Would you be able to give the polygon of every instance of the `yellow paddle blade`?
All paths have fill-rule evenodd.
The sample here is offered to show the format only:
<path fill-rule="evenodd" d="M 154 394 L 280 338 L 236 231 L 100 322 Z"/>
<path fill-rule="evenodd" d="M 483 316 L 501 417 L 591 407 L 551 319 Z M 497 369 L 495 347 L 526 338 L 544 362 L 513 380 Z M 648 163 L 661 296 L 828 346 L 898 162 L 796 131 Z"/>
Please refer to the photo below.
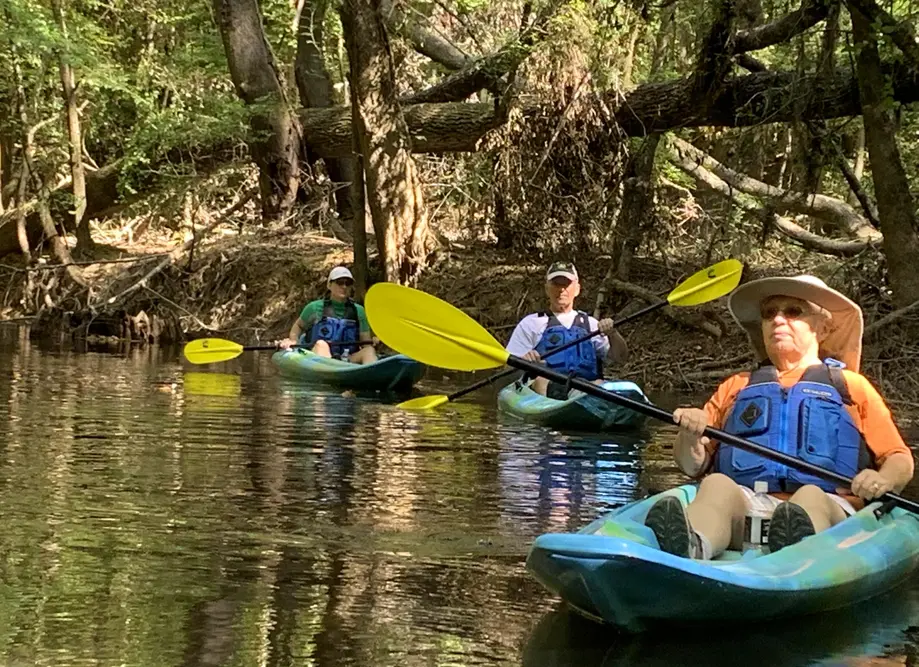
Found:
<path fill-rule="evenodd" d="M 215 363 L 234 359 L 243 352 L 243 346 L 228 340 L 212 338 L 192 340 L 184 346 L 183 353 L 186 359 L 192 363 L 197 364 Z"/>
<path fill-rule="evenodd" d="M 471 371 L 498 367 L 504 364 L 509 355 L 495 338 L 470 317 L 450 304 L 422 291 L 391 283 L 377 283 L 368 290 L 364 304 L 371 329 L 386 345 L 409 357 L 427 365 L 457 370 Z"/>
<path fill-rule="evenodd" d="M 728 294 L 736 288 L 740 281 L 744 265 L 736 259 L 728 259 L 706 268 L 694 274 L 681 283 L 668 295 L 667 300 L 669 304 L 677 306 L 692 306 L 712 301 Z"/>
<path fill-rule="evenodd" d="M 395 406 L 398 408 L 409 410 L 427 410 L 435 408 L 448 402 L 449 398 L 447 395 L 432 395 L 428 396 L 424 396 L 408 400 L 400 403 Z"/>

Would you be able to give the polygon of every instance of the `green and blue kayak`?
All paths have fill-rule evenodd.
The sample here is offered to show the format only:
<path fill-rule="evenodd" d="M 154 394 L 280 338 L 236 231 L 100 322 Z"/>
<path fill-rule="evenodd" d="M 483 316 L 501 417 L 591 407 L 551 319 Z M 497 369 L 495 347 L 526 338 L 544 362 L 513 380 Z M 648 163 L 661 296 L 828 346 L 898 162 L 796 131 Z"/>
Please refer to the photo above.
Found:
<path fill-rule="evenodd" d="M 544 586 L 560 596 L 570 607 L 590 618 L 637 632 L 656 622 L 754 621 L 816 613 L 844 607 L 886 592 L 904 581 L 919 566 L 919 516 L 897 508 L 885 513 L 876 502 L 833 527 L 774 553 L 729 551 L 716 560 L 704 561 L 678 557 L 660 550 L 653 532 L 643 524 L 648 510 L 662 495 L 674 495 L 686 504 L 695 497 L 696 486 L 684 486 L 627 505 L 600 518 L 576 533 L 543 534 L 534 541 L 527 559 L 527 567 Z"/>
<path fill-rule="evenodd" d="M 518 381 L 503 388 L 498 395 L 499 410 L 522 420 L 561 430 L 573 430 L 594 431 L 631 429 L 640 427 L 645 422 L 645 416 L 626 408 L 572 389 L 566 401 L 548 398 L 531 389 L 529 383 Z M 627 381 L 607 381 L 602 384 L 603 388 L 635 400 L 648 400 L 637 384 Z"/>
<path fill-rule="evenodd" d="M 273 354 L 271 360 L 283 375 L 307 382 L 347 389 L 369 391 L 408 392 L 417 381 L 424 375 L 426 368 L 423 364 L 401 354 L 384 357 L 373 363 L 362 365 L 324 357 L 302 348 L 280 351 Z"/>

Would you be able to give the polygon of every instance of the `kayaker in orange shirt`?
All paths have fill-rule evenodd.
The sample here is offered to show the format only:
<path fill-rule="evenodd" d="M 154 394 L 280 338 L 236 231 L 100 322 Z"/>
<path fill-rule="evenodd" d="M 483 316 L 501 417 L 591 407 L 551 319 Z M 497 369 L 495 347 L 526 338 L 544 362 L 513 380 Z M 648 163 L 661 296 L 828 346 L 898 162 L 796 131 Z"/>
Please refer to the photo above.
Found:
<path fill-rule="evenodd" d="M 729 310 L 749 337 L 760 366 L 753 371 L 737 374 L 724 381 L 703 408 L 678 408 L 673 415 L 680 428 L 674 448 L 674 460 L 689 477 L 703 478 L 694 499 L 685 509 L 676 497 L 664 497 L 649 510 L 645 522 L 655 533 L 661 550 L 681 556 L 708 559 L 742 546 L 745 517 L 753 502 L 761 512 L 772 512 L 767 539 L 771 553 L 840 522 L 868 502 L 890 491 L 900 492 L 912 478 L 915 464 L 880 394 L 859 371 L 863 329 L 862 311 L 855 303 L 814 276 L 758 279 L 739 287 L 730 297 Z M 839 489 L 833 484 L 735 447 L 720 444 L 702 435 L 707 424 L 854 478 L 850 489 Z M 752 486 L 759 480 L 768 482 L 768 495 L 755 495 Z"/>

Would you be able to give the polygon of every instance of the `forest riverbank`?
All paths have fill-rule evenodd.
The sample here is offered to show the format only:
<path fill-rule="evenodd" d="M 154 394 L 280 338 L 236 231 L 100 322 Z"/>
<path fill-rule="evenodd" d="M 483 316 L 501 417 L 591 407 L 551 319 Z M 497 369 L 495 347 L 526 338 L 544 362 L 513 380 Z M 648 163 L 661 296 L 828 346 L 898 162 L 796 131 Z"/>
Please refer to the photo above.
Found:
<path fill-rule="evenodd" d="M 64 320 L 76 318 L 65 297 L 53 304 L 56 292 L 45 289 L 44 304 L 36 304 L 43 285 L 61 270 L 28 271 L 8 260 L 0 269 L 10 276 L 0 307 L 3 319 L 23 318 L 33 323 L 33 335 L 67 336 L 88 334 L 93 344 L 105 344 L 113 334 L 107 323 L 117 312 L 130 319 L 145 318 L 171 323 L 176 331 L 159 333 L 185 338 L 217 336 L 248 344 L 282 338 L 304 303 L 322 295 L 329 268 L 352 261 L 351 245 L 316 232 L 268 226 L 219 225 L 201 245 L 176 253 L 177 235 L 167 230 L 147 233 L 141 242 L 111 238 L 96 250 L 108 262 L 84 266 L 84 275 L 95 303 L 116 300 L 88 326 L 69 328 Z M 650 388 L 704 393 L 729 373 L 750 364 L 746 341 L 727 313 L 724 299 L 710 305 L 655 313 L 622 328 L 632 352 L 626 365 L 610 371 Z M 521 257 L 484 244 L 470 245 L 446 242 L 417 286 L 462 308 L 504 342 L 521 316 L 545 307 L 543 281 L 545 266 L 553 258 Z M 660 259 L 636 258 L 629 284 L 608 278 L 608 255 L 575 257 L 584 287 L 577 307 L 600 316 L 623 317 L 665 294 L 686 276 L 721 257 L 703 258 L 692 264 L 666 264 Z M 899 415 L 913 422 L 912 413 L 919 415 L 918 381 L 910 371 L 917 351 L 913 343 L 917 320 L 907 313 L 879 331 L 870 325 L 881 318 L 881 304 L 864 303 L 867 325 L 865 371 L 879 385 Z M 744 279 L 781 272 L 780 267 L 746 263 Z M 30 321 L 35 305 L 44 305 L 42 317 Z M 152 334 L 150 325 L 137 327 L 141 337 Z M 597 312 L 598 293 L 605 282 L 607 289 Z M 809 270 L 821 273 L 820 267 L 795 267 L 794 271 Z M 170 256 L 169 264 L 154 272 Z"/>

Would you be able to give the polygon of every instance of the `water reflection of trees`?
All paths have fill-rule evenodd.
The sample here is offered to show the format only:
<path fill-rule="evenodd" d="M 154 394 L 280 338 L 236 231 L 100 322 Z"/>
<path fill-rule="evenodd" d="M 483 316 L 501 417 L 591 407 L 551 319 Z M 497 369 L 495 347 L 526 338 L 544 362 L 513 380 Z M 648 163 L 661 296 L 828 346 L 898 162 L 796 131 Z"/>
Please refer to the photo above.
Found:
<path fill-rule="evenodd" d="M 92 661 L 139 665 L 292 664 L 428 664 L 440 656 L 469 663 L 509 660 L 518 650 L 523 629 L 546 598 L 522 567 L 534 526 L 526 522 L 524 494 L 509 507 L 500 472 L 507 445 L 478 406 L 460 406 L 427 416 L 409 415 L 381 403 L 286 387 L 254 360 L 223 369 L 240 375 L 233 391 L 192 392 L 173 357 L 41 352 L 23 345 L 17 355 L 0 355 L 0 370 L 11 381 L 1 386 L 0 508 L 9 523 L 0 538 L 5 564 L 0 570 L 0 661 L 63 664 Z"/>

